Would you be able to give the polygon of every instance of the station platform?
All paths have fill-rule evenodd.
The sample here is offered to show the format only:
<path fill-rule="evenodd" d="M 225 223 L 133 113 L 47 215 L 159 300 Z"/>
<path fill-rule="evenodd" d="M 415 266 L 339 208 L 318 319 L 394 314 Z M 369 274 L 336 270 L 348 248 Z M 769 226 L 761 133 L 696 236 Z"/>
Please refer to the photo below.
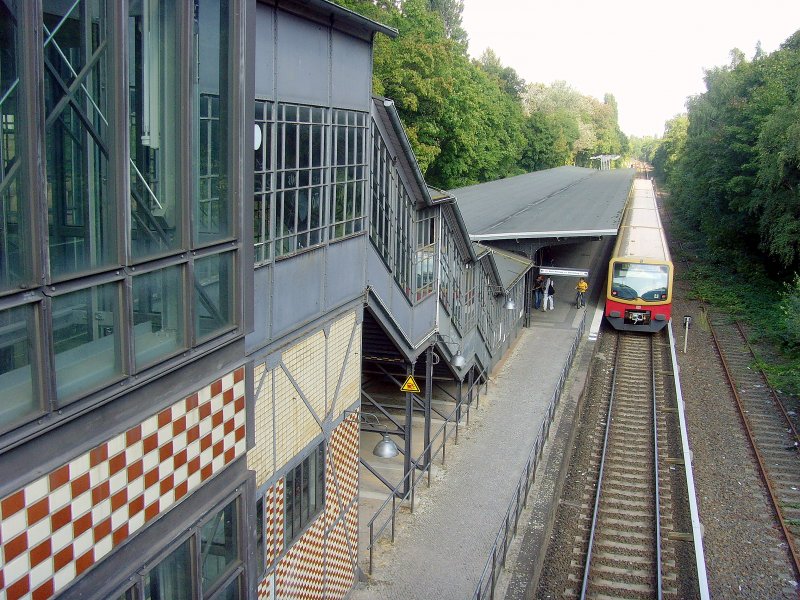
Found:
<path fill-rule="evenodd" d="M 449 442 L 444 466 L 439 456 L 434 462 L 432 486 L 418 485 L 414 513 L 404 509 L 398 514 L 394 544 L 386 534 L 374 548 L 372 576 L 368 575 L 369 563 L 367 523 L 388 494 L 386 489 L 363 466 L 361 471 L 359 529 L 359 563 L 364 576 L 348 598 L 355 600 L 402 599 L 439 600 L 472 598 L 526 463 L 582 320 L 586 322 L 580 344 L 559 409 L 570 419 L 569 405 L 564 396 L 571 395 L 573 408 L 583 386 L 593 343 L 589 339 L 593 324 L 600 324 L 597 309 L 602 277 L 593 281 L 586 309 L 574 308 L 574 283 L 569 277 L 556 282 L 555 310 L 532 312 L 529 327 L 524 328 L 491 376 L 485 393 L 481 395 L 479 408 L 471 411 L 469 426 L 461 428 L 458 445 Z M 594 248 L 576 244 L 572 256 L 562 259 L 577 267 L 602 266 L 607 245 L 599 244 Z M 525 591 L 525 573 L 509 567 L 500 582 L 505 589 L 510 583 Z M 362 437 L 362 455 L 374 464 L 388 459 L 374 459 L 370 451 L 376 440 Z M 558 430 L 553 428 L 545 450 L 554 445 Z M 527 533 L 521 523 L 518 545 Z M 505 590 L 497 589 L 494 597 L 503 599 Z M 533 515 L 533 519 L 548 520 L 548 514 Z M 540 503 L 538 510 L 547 512 L 548 507 Z"/>

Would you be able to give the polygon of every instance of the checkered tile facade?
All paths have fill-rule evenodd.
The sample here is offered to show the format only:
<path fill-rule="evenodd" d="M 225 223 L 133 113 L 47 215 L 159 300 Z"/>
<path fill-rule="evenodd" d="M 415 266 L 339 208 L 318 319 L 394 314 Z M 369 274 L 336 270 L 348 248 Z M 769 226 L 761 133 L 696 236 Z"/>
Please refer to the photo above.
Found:
<path fill-rule="evenodd" d="M 358 492 L 359 428 L 357 415 L 349 415 L 334 431 L 328 443 L 326 467 L 326 503 L 324 512 L 278 562 L 276 567 L 259 585 L 259 599 L 297 600 L 336 599 L 344 598 L 355 582 L 358 547 Z M 265 498 L 265 528 L 267 552 L 267 570 L 270 571 L 274 557 L 283 550 L 283 478 L 269 489 Z M 269 578 L 274 576 L 274 583 L 270 583 Z M 273 590 L 274 596 L 268 595 Z"/>
<path fill-rule="evenodd" d="M 131 536 L 245 452 L 245 379 L 242 367 L 114 437 L 0 500 L 0 600 L 48 598 L 57 594 Z"/>
<path fill-rule="evenodd" d="M 328 527 L 357 499 L 359 480 L 359 440 L 360 432 L 357 414 L 351 414 L 334 431 L 328 444 L 326 472 L 326 522 Z"/>
<path fill-rule="evenodd" d="M 248 453 L 248 467 L 256 472 L 256 485 L 261 487 L 281 472 L 282 468 L 296 456 L 304 451 L 321 432 L 318 421 L 339 417 L 344 409 L 358 402 L 360 391 L 360 353 L 361 327 L 356 321 L 356 314 L 353 310 L 333 322 L 327 336 L 320 330 L 284 351 L 281 356 L 281 365 L 270 370 L 264 362 L 254 365 L 255 405 L 255 445 Z"/>
<path fill-rule="evenodd" d="M 347 512 L 344 517 L 335 524 L 326 537 L 326 556 L 327 560 L 326 579 L 326 599 L 342 599 L 348 594 L 355 582 L 355 570 L 354 566 L 357 561 L 358 517 L 358 506 L 354 504 Z"/>
<path fill-rule="evenodd" d="M 264 502 L 265 512 L 265 540 L 266 562 L 267 569 L 269 570 L 282 550 L 284 543 L 284 491 L 285 479 L 282 478 L 266 491 Z"/>

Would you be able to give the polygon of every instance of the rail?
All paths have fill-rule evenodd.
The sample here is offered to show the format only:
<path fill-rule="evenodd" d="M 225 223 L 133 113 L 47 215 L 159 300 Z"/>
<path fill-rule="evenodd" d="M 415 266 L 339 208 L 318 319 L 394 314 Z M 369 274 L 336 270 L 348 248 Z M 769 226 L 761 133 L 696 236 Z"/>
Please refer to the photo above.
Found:
<path fill-rule="evenodd" d="M 656 379 L 655 336 L 650 336 L 650 393 L 652 400 L 651 406 L 653 425 L 651 433 L 652 437 L 653 457 L 653 517 L 655 532 L 653 543 L 655 550 L 656 596 L 659 600 L 663 599 L 663 577 L 661 563 L 661 507 L 658 472 L 658 387 Z M 614 407 L 616 396 L 618 368 L 621 356 L 622 336 L 618 336 L 611 387 L 603 446 L 601 451 L 600 466 L 595 493 L 594 507 L 592 513 L 592 524 L 589 536 L 589 541 L 583 573 L 583 582 L 580 596 L 582 600 L 588 596 L 595 535 L 601 518 L 600 511 L 600 500 L 603 488 L 604 467 L 609 450 L 609 435 L 613 421 Z"/>
<path fill-rule="evenodd" d="M 414 513 L 415 489 L 427 472 L 427 488 L 431 485 L 431 465 L 441 452 L 442 465 L 446 462 L 446 443 L 453 435 L 457 444 L 460 422 L 465 412 L 468 423 L 470 409 L 473 399 L 473 390 L 478 390 L 475 395 L 476 407 L 480 399 L 480 387 L 486 384 L 485 373 L 484 378 L 478 377 L 448 415 L 443 417 L 444 421 L 442 425 L 432 437 L 429 443 L 416 459 L 410 461 L 410 470 L 390 492 L 386 499 L 368 522 L 369 536 L 369 574 L 372 575 L 374 560 L 373 552 L 375 544 L 390 527 L 392 544 L 395 538 L 396 516 L 397 512 L 405 503 L 409 504 L 410 512 Z M 391 511 L 377 527 L 376 522 L 391 504 Z M 360 458 L 360 463 L 377 475 L 366 461 Z M 434 452 L 434 448 L 441 436 L 441 444 Z M 448 434 L 448 424 L 452 425 Z M 429 461 L 424 459 L 430 455 Z"/>
<path fill-rule="evenodd" d="M 732 373 L 724 352 L 710 318 L 708 324 L 716 349 L 721 361 L 730 389 L 735 400 L 744 429 L 759 467 L 761 477 L 767 489 L 767 493 L 774 511 L 776 519 L 785 538 L 794 569 L 796 574 L 800 575 L 800 553 L 796 547 L 793 534 L 788 523 L 784 517 L 775 483 L 772 479 L 764 457 L 760 449 L 746 408 L 737 387 L 736 380 Z M 748 344 L 748 350 L 752 352 Z"/>
<path fill-rule="evenodd" d="M 585 598 L 588 588 L 591 564 L 593 555 L 595 533 L 596 534 L 605 464 L 607 454 L 608 442 L 611 428 L 618 371 L 617 364 L 619 359 L 621 342 L 621 336 L 617 338 L 615 356 L 615 363 L 613 371 L 608 409 L 605 422 L 606 423 L 594 501 L 592 522 L 589 537 L 580 597 L 581 599 Z"/>
<path fill-rule="evenodd" d="M 526 507 L 528 494 L 534 479 L 543 448 L 549 434 L 550 426 L 555 415 L 567 377 L 585 328 L 586 317 L 584 313 L 556 386 L 551 397 L 547 412 L 532 446 L 525 465 L 505 515 L 474 593 L 474 600 L 481 600 L 485 598 L 494 599 L 494 592 L 500 570 L 505 566 L 508 548 L 517 531 L 518 521 L 522 511 Z"/>

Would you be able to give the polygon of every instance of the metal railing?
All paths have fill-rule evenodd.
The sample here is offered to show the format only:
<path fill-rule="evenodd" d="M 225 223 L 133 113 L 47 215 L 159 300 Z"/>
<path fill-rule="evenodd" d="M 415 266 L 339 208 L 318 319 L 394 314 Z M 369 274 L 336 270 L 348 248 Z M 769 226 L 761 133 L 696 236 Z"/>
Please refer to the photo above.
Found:
<path fill-rule="evenodd" d="M 494 599 L 495 586 L 500 572 L 505 566 L 508 549 L 513 538 L 516 534 L 519 518 L 526 505 L 530 488 L 535 479 L 536 471 L 557 407 L 579 344 L 585 329 L 586 314 L 585 312 L 550 400 L 547 411 L 531 449 L 526 463 L 489 555 L 487 562 L 476 587 L 473 600 L 481 600 L 485 598 Z"/>
<path fill-rule="evenodd" d="M 445 417 L 443 423 L 417 458 L 411 461 L 411 467 L 408 472 L 392 490 L 387 498 L 368 522 L 369 534 L 369 575 L 373 572 L 373 552 L 375 543 L 390 529 L 392 544 L 395 538 L 396 516 L 399 509 L 408 504 L 411 514 L 414 511 L 416 485 L 427 475 L 427 488 L 431 485 L 431 468 L 436 457 L 441 453 L 441 461 L 444 466 L 446 458 L 446 443 L 453 435 L 457 445 L 460 423 L 464 417 L 469 424 L 469 413 L 473 400 L 473 389 L 477 392 L 474 399 L 477 407 L 479 403 L 481 386 L 486 386 L 489 381 L 484 372 L 478 378 L 456 404 L 452 411 Z M 390 505 L 392 509 L 380 524 L 376 525 L 379 517 L 387 510 Z M 377 475 L 366 461 L 360 459 L 361 465 Z M 430 456 L 429 461 L 425 461 L 426 456 Z M 404 493 L 408 481 L 408 490 Z M 439 443 L 438 449 L 433 448 Z"/>

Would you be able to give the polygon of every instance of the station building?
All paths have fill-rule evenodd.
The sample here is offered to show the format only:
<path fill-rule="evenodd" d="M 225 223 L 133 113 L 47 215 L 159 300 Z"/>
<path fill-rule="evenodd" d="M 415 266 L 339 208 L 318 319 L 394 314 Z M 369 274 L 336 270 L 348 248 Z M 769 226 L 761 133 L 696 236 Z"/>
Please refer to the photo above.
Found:
<path fill-rule="evenodd" d="M 389 433 L 406 446 L 406 474 L 420 465 L 410 462 L 411 421 L 421 410 L 429 420 L 434 377 L 451 380 L 456 401 L 484 381 L 521 328 L 529 260 L 471 242 L 453 195 L 426 186 L 391 100 L 371 96 L 373 38 L 396 32 L 324 0 L 199 0 L 179 2 L 148 0 L 5 0 L 0 3 L 0 551 L 0 598 L 344 598 L 358 578 L 359 445 L 365 379 L 416 373 L 425 392 L 402 395 L 406 421 Z"/>

